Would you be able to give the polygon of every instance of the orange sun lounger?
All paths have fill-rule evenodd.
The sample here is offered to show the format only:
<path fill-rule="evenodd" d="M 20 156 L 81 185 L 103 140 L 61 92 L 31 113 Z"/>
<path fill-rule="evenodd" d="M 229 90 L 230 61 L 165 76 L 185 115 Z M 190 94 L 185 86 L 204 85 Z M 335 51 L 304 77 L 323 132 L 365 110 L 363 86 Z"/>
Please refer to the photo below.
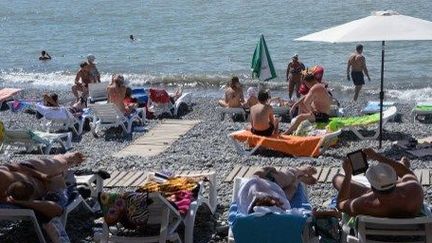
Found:
<path fill-rule="evenodd" d="M 337 137 L 341 132 L 340 130 L 335 132 L 326 134 L 321 136 L 311 136 L 303 137 L 299 136 L 283 135 L 268 137 L 260 136 L 253 134 L 250 131 L 242 130 L 229 134 L 238 152 L 244 155 L 251 155 L 260 147 L 280 152 L 298 157 L 317 157 L 322 152 L 330 146 L 330 145 Z M 253 149 L 247 152 L 239 142 L 246 143 Z"/>

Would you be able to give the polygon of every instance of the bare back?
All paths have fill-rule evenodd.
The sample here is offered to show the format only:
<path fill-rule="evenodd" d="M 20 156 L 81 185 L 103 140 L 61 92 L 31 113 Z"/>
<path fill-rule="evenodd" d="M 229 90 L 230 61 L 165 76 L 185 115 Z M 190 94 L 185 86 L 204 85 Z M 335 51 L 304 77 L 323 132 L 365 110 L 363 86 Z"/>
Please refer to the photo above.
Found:
<path fill-rule="evenodd" d="M 113 86 L 115 85 L 109 85 L 107 89 L 108 98 L 108 102 L 113 103 L 118 107 L 121 112 L 125 113 L 126 111 L 123 101 L 125 97 L 127 88 L 123 86 L 119 87 Z"/>
<path fill-rule="evenodd" d="M 273 109 L 270 105 L 259 103 L 251 107 L 250 111 L 251 125 L 255 130 L 263 131 L 269 128 L 271 123 L 273 123 Z"/>
<path fill-rule="evenodd" d="M 386 194 L 378 194 L 372 191 L 370 191 L 362 196 L 353 200 L 351 205 L 354 213 L 356 215 L 360 214 L 378 217 L 392 217 L 396 218 L 405 217 L 414 217 L 419 215 L 423 202 L 423 192 L 421 187 L 416 181 L 412 180 L 410 181 L 397 183 L 396 187 L 393 192 Z"/>
<path fill-rule="evenodd" d="M 361 72 L 364 70 L 365 66 L 365 58 L 363 55 L 356 52 L 349 57 L 348 64 L 351 65 L 352 71 L 357 72 Z"/>
<path fill-rule="evenodd" d="M 234 89 L 230 87 L 226 89 L 225 94 L 225 101 L 229 108 L 230 107 L 241 107 L 241 103 L 242 103 L 244 99 L 243 92 L 241 89 Z"/>
<path fill-rule="evenodd" d="M 304 102 L 308 104 L 312 107 L 312 111 L 314 112 L 318 112 L 322 113 L 329 114 L 330 110 L 330 106 L 332 102 L 331 98 L 327 90 L 324 85 L 318 83 L 314 85 L 306 96 Z"/>
<path fill-rule="evenodd" d="M 0 202 L 4 202 L 6 199 L 6 193 L 9 187 L 13 182 L 22 181 L 27 182 L 33 185 L 35 192 L 34 196 L 37 198 L 41 197 L 46 193 L 46 189 L 41 181 L 34 178 L 23 173 L 8 170 L 7 168 L 1 167 L 0 170 Z"/>

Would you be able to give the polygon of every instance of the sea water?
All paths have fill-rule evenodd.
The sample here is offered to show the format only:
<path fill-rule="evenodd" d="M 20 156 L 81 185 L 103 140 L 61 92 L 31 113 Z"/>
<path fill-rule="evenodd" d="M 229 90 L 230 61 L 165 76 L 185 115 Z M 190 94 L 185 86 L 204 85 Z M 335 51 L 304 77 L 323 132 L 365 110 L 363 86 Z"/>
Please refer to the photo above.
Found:
<path fill-rule="evenodd" d="M 285 69 L 292 55 L 297 53 L 306 66 L 321 65 L 325 67 L 325 78 L 334 89 L 350 90 L 353 84 L 346 80 L 346 61 L 357 43 L 335 44 L 292 41 L 294 39 L 310 33 L 370 15 L 372 11 L 390 9 L 408 15 L 431 21 L 432 2 L 428 0 L 411 1 L 401 0 L 368 1 L 350 0 L 346 1 L 334 0 L 320 1 L 312 0 L 298 1 L 274 0 L 270 1 L 254 0 L 130 0 L 124 1 L 104 0 L 82 1 L 58 0 L 22 0 L 10 1 L 0 0 L 0 86 L 27 85 L 55 85 L 66 88 L 72 84 L 80 63 L 90 53 L 96 56 L 97 65 L 102 75 L 102 80 L 109 80 L 112 73 L 123 73 L 131 85 L 185 84 L 189 86 L 208 87 L 219 87 L 233 75 L 238 75 L 247 86 L 251 81 L 250 62 L 260 34 L 264 34 L 278 77 L 269 84 L 276 89 L 285 89 Z M 388 91 L 386 97 L 404 99 L 432 99 L 432 41 L 386 42 L 385 86 Z M 367 62 L 372 82 L 365 81 L 368 92 L 376 93 L 380 78 L 381 42 L 364 43 Z M 41 50 L 45 50 L 52 56 L 52 60 L 44 62 L 37 60 Z M 134 35 L 135 41 L 129 40 L 129 35 Z"/>

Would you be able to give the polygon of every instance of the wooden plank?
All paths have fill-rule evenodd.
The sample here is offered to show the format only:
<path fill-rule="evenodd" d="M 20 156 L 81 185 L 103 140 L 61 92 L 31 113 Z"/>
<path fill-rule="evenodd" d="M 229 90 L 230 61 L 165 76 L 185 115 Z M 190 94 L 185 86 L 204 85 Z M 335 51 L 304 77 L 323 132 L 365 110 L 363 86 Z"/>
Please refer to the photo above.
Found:
<path fill-rule="evenodd" d="M 243 178 L 247 171 L 248 171 L 249 167 L 250 166 L 242 166 L 237 175 L 239 177 Z"/>
<path fill-rule="evenodd" d="M 318 182 L 325 182 L 329 172 L 330 172 L 330 168 L 328 167 L 324 167 L 318 179 Z"/>
<path fill-rule="evenodd" d="M 422 179 L 421 181 L 422 185 L 430 185 L 430 175 L 429 170 L 425 169 L 422 169 L 421 171 L 422 175 Z"/>
<path fill-rule="evenodd" d="M 419 182 L 421 183 L 421 175 L 422 177 L 421 170 L 420 169 L 416 169 L 414 172 L 414 173 L 416 176 Z"/>
<path fill-rule="evenodd" d="M 122 171 L 115 177 L 117 178 L 115 178 L 108 183 L 107 183 L 106 187 L 115 187 L 117 183 L 118 182 L 123 179 L 123 177 L 127 175 L 128 172 L 126 171 Z"/>
<path fill-rule="evenodd" d="M 124 184 L 124 186 L 128 187 L 129 186 L 136 180 L 141 177 L 147 176 L 145 175 L 147 174 L 143 171 L 136 171 Z"/>
<path fill-rule="evenodd" d="M 114 172 L 110 173 L 110 178 L 108 179 L 104 182 L 104 186 L 105 186 L 111 182 L 111 181 L 115 179 L 120 172 L 118 171 L 112 171 Z"/>
<path fill-rule="evenodd" d="M 340 168 L 334 167 L 332 168 L 331 168 L 330 172 L 327 177 L 326 181 L 327 183 L 331 183 L 334 176 L 338 173 L 339 169 Z"/>
<path fill-rule="evenodd" d="M 133 182 L 131 186 L 137 187 L 141 185 L 146 181 L 147 177 L 148 176 L 144 176 L 137 179 L 137 180 Z"/>
<path fill-rule="evenodd" d="M 235 165 L 234 167 L 225 179 L 224 182 L 232 182 L 234 178 L 235 178 L 239 171 L 241 167 L 240 165 Z"/>
<path fill-rule="evenodd" d="M 321 167 L 316 167 L 317 173 L 314 175 L 312 176 L 316 179 L 318 179 L 322 171 L 323 167 L 324 166 L 319 166 Z"/>
<path fill-rule="evenodd" d="M 251 177 L 254 173 L 262 168 L 263 167 L 257 166 L 251 166 L 247 172 L 244 177 Z"/>
<path fill-rule="evenodd" d="M 116 187 L 126 187 L 125 183 L 133 176 L 135 175 L 136 171 L 129 171 L 122 177 L 124 178 L 122 178 L 118 181 L 117 182 L 115 186 Z"/>

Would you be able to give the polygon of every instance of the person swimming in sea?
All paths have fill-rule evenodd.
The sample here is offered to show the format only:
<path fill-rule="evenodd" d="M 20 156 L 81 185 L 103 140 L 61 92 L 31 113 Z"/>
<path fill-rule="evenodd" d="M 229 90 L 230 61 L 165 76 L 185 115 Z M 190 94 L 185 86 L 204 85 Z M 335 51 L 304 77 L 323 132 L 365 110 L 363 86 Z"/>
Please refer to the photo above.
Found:
<path fill-rule="evenodd" d="M 129 37 L 131 41 L 135 41 L 135 39 L 133 35 L 130 35 Z"/>
<path fill-rule="evenodd" d="M 45 61 L 46 60 L 51 60 L 51 56 L 45 51 L 43 51 L 45 50 L 41 51 L 41 57 L 40 55 L 39 60 Z"/>

